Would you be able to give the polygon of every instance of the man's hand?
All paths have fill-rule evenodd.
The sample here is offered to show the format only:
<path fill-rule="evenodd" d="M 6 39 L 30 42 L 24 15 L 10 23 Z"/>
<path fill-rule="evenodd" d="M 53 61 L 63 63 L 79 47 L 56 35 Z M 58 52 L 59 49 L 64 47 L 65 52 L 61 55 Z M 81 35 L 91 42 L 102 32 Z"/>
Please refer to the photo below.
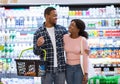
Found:
<path fill-rule="evenodd" d="M 37 41 L 37 46 L 41 46 L 44 42 L 44 38 L 43 37 L 39 37 Z"/>

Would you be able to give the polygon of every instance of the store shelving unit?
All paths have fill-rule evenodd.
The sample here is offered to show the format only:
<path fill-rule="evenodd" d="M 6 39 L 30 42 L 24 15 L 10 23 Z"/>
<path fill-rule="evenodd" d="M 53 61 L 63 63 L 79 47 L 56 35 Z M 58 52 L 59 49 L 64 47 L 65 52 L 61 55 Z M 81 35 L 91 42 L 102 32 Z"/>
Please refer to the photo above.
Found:
<path fill-rule="evenodd" d="M 63 15 L 59 15 L 58 22 L 60 24 L 66 26 L 64 27 L 68 27 L 69 23 L 70 23 L 71 19 L 78 18 L 83 20 L 86 24 L 86 31 L 87 31 L 89 35 L 89 39 L 88 39 L 90 46 L 91 50 L 90 59 L 91 59 L 97 74 L 100 75 L 113 75 L 120 74 L 120 24 L 120 8 L 119 3 L 117 4 L 106 4 L 91 4 L 89 5 L 85 4 L 81 5 L 77 4 L 73 4 L 67 5 L 69 4 L 65 4 L 55 5 L 57 6 L 55 7 L 60 9 L 58 14 L 62 14 Z M 33 34 L 35 31 L 44 20 L 43 15 L 43 10 L 47 5 L 2 5 L 0 6 L 2 11 L 2 13 L 0 10 L 0 20 L 3 24 L 0 24 L 0 35 L 0 41 L 1 39 L 0 45 L 4 46 L 4 50 L 0 51 L 0 63 L 4 65 L 0 65 L 0 72 L 4 74 L 6 74 L 6 77 L 17 77 L 19 76 L 15 76 L 16 72 L 15 62 L 14 60 L 20 53 L 23 49 L 33 46 Z M 32 51 L 27 51 L 23 57 L 25 59 L 34 59 L 32 58 L 39 59 L 38 57 L 34 55 Z M 110 73 L 103 73 L 107 71 Z M 0 75 L 0 77 L 5 77 L 2 75 Z M 114 10 L 110 10 L 111 7 Z M 11 60 L 9 61 L 9 63 L 7 59 Z"/>
<path fill-rule="evenodd" d="M 70 12 L 69 13 L 69 20 L 76 18 L 78 18 L 84 20 L 86 24 L 86 30 L 89 34 L 89 40 L 88 38 L 90 44 L 91 52 L 90 59 L 94 66 L 95 70 L 98 75 L 116 75 L 120 74 L 120 70 L 119 66 L 120 62 L 120 28 L 120 12 L 119 10 L 120 6 L 117 4 L 112 5 L 108 4 L 93 4 L 91 5 L 69 5 Z"/>

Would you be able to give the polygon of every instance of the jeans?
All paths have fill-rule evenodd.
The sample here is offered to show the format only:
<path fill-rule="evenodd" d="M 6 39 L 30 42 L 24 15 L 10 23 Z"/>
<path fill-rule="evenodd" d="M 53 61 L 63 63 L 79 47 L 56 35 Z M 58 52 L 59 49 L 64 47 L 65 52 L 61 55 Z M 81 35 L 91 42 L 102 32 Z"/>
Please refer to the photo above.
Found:
<path fill-rule="evenodd" d="M 46 73 L 46 75 L 41 78 L 42 84 L 65 84 L 65 72 L 58 72 L 57 68 L 55 68 L 53 73 Z"/>
<path fill-rule="evenodd" d="M 68 65 L 67 63 L 66 68 L 66 78 L 67 84 L 82 84 L 83 74 L 82 69 L 80 65 L 81 64 L 75 65 Z"/>

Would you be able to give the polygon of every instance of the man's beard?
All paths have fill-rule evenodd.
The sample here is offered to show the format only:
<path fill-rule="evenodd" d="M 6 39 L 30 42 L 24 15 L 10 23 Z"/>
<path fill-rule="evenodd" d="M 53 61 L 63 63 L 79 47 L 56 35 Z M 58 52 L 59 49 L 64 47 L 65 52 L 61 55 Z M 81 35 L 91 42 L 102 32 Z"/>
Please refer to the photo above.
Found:
<path fill-rule="evenodd" d="M 56 23 L 52 24 L 55 25 L 56 25 Z"/>

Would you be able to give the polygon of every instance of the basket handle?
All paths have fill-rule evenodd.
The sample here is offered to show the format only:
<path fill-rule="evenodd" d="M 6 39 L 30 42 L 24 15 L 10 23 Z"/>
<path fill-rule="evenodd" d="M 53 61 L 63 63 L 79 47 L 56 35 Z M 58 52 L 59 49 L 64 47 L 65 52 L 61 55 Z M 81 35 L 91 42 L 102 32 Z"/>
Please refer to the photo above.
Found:
<path fill-rule="evenodd" d="M 22 50 L 19 56 L 18 55 L 19 60 L 22 56 L 23 52 L 27 51 L 28 50 L 33 50 L 33 47 L 29 48 Z M 45 49 L 41 49 L 44 53 L 44 61 L 46 61 L 46 50 Z"/>
<path fill-rule="evenodd" d="M 4 50 L 4 46 L 2 45 L 0 45 L 0 51 L 3 50 Z"/>

